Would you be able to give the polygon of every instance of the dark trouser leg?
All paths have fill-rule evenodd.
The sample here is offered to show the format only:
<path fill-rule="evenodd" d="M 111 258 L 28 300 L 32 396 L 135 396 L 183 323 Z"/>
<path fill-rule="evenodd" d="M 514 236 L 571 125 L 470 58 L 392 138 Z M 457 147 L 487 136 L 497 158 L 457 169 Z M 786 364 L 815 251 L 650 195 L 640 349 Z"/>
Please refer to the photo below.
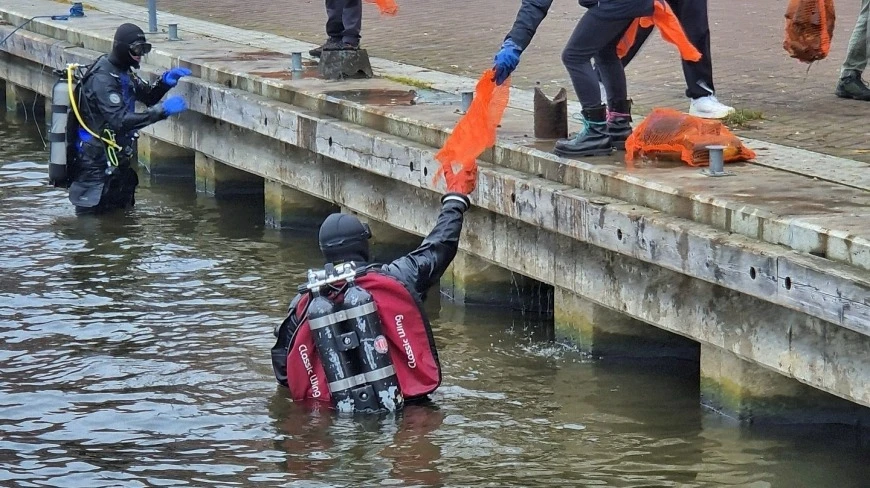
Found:
<path fill-rule="evenodd" d="M 593 7 L 578 23 L 563 53 L 562 58 L 583 107 L 584 128 L 571 139 L 557 141 L 554 153 L 564 156 L 586 156 L 607 155 L 612 149 L 611 138 L 606 129 L 606 108 L 602 102 L 598 82 L 598 76 L 592 66 L 591 61 L 594 57 L 597 69 L 600 73 L 609 97 L 626 98 L 626 83 L 623 66 L 616 54 L 616 45 L 633 19 L 615 20 L 606 20 L 598 18 Z"/>
<path fill-rule="evenodd" d="M 592 8 L 579 21 L 562 54 L 562 60 L 568 72 L 577 96 L 584 108 L 596 107 L 602 104 L 597 75 L 590 62 L 594 56 L 609 97 L 626 99 L 626 84 L 623 66 L 616 55 L 616 45 L 633 19 L 613 20 L 599 19 Z"/>
<path fill-rule="evenodd" d="M 139 182 L 138 175 L 131 167 L 128 166 L 121 169 L 119 173 L 119 191 L 118 206 L 122 208 L 130 208 L 134 206 L 135 202 L 135 192 Z"/>
<path fill-rule="evenodd" d="M 344 33 L 343 15 L 345 8 L 346 0 L 326 0 L 326 10 L 327 14 L 326 33 L 331 40 L 340 41 Z"/>
<path fill-rule="evenodd" d="M 621 58 L 622 66 L 627 66 L 639 51 L 653 31 L 654 27 L 649 27 L 645 28 L 639 28 L 634 42 L 625 56 Z M 672 2 L 676 0 L 669 0 Z"/>
<path fill-rule="evenodd" d="M 97 213 L 104 201 L 105 189 L 107 182 L 105 149 L 100 145 L 85 144 L 77 160 L 74 179 L 69 189 L 69 200 L 76 208 L 76 214 L 89 213 Z"/>
<path fill-rule="evenodd" d="M 345 5 L 343 13 L 343 25 L 344 29 L 342 38 L 342 42 L 348 44 L 355 46 L 359 45 L 361 36 L 362 20 L 362 0 L 345 0 Z"/>
<path fill-rule="evenodd" d="M 608 105 L 614 106 L 614 102 L 620 102 L 627 99 L 627 83 L 624 68 L 621 60 L 617 57 L 616 48 L 620 35 L 614 42 L 610 43 L 599 51 L 594 57 L 595 63 L 598 68 L 603 85 L 604 84 L 608 97 Z"/>
<path fill-rule="evenodd" d="M 699 98 L 711 95 L 710 91 L 702 87 L 699 83 L 703 84 L 711 91 L 715 92 L 712 63 L 707 0 L 668 0 L 682 26 L 689 41 L 700 51 L 702 58 L 697 62 L 682 61 L 682 65 L 687 86 L 686 96 L 690 98 Z"/>
<path fill-rule="evenodd" d="M 107 211 L 118 209 L 131 208 L 135 202 L 135 191 L 138 184 L 138 177 L 135 171 L 128 166 L 123 166 L 115 169 L 114 173 L 107 178 L 104 194 L 99 206 L 101 211 Z"/>

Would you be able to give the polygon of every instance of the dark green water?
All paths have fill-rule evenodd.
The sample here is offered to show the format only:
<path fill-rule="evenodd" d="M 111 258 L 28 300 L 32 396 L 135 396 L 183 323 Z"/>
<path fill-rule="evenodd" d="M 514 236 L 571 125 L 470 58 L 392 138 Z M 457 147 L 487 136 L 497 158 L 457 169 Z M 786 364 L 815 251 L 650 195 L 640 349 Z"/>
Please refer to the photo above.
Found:
<path fill-rule="evenodd" d="M 274 382 L 269 361 L 272 333 L 306 268 L 320 264 L 314 234 L 296 235 L 264 229 L 262 202 L 219 202 L 196 193 L 189 182 L 141 187 L 134 211 L 98 218 L 76 218 L 63 192 L 45 185 L 47 156 L 33 122 L 7 116 L 0 124 L 0 456 L 0 487 L 278 486 L 307 487 L 404 486 L 611 486 L 870 487 L 870 451 L 854 431 L 836 428 L 746 429 L 699 406 L 697 364 L 671 361 L 633 363 L 593 361 L 544 339 L 546 324 L 499 310 L 430 306 L 446 379 L 429 406 L 408 407 L 398 418 L 342 419 L 325 411 L 311 412 L 292 404 Z"/>

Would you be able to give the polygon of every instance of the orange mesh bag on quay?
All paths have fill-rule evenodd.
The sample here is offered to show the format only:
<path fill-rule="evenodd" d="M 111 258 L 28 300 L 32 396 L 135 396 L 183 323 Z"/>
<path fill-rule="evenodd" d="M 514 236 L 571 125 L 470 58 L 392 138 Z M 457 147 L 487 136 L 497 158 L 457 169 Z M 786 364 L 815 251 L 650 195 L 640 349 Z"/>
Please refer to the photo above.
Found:
<path fill-rule="evenodd" d="M 724 145 L 724 162 L 731 163 L 755 159 L 755 152 L 748 148 L 719 121 L 696 117 L 671 109 L 657 108 L 640 124 L 626 141 L 626 162 L 630 164 L 641 158 L 680 160 L 690 166 L 709 166 L 709 145 Z"/>

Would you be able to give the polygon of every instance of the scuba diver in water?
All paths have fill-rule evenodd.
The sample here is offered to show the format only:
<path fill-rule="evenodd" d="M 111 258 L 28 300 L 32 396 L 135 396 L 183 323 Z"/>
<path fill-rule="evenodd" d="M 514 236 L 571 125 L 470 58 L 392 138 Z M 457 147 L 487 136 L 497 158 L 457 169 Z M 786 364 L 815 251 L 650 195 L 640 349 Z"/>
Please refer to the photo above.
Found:
<path fill-rule="evenodd" d="M 300 293 L 291 302 L 288 316 L 275 331 L 277 341 L 272 350 L 272 363 L 277 382 L 289 388 L 293 401 L 314 400 L 329 402 L 338 412 L 389 412 L 401 409 L 406 399 L 424 398 L 441 384 L 441 369 L 430 324 L 422 307 L 426 292 L 437 283 L 456 255 L 465 213 L 470 205 L 467 195 L 450 192 L 441 197 L 441 210 L 434 227 L 418 248 L 386 265 L 370 264 L 369 228 L 353 215 L 336 213 L 326 218 L 319 231 L 319 246 L 327 263 L 324 270 L 309 270 L 307 283 L 300 286 Z"/>
<path fill-rule="evenodd" d="M 190 70 L 179 67 L 168 70 L 153 84 L 146 83 L 134 73 L 132 69 L 138 69 L 141 58 L 152 49 L 142 30 L 136 25 L 125 23 L 117 28 L 111 53 L 101 57 L 90 66 L 76 87 L 74 106 L 78 115 L 69 117 L 67 129 L 67 144 L 73 146 L 66 151 L 70 156 L 70 173 L 69 199 L 76 208 L 76 213 L 101 213 L 112 209 L 132 207 L 135 203 L 134 194 L 139 180 L 131 165 L 134 156 L 134 142 L 137 130 L 187 110 L 187 105 L 183 98 L 174 95 L 158 105 L 165 94 L 178 83 L 179 79 L 190 74 Z M 137 100 L 149 108 L 143 112 L 136 112 L 135 106 Z"/>

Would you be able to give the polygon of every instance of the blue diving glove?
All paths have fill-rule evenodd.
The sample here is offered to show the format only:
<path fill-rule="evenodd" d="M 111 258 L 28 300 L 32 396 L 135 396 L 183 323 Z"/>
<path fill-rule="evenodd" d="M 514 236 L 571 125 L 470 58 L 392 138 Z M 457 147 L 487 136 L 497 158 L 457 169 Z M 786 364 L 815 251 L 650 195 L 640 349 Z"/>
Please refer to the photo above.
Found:
<path fill-rule="evenodd" d="M 510 39 L 506 39 L 503 43 L 500 51 L 496 54 L 494 59 L 495 81 L 497 85 L 501 85 L 511 74 L 515 70 L 519 63 L 522 50 L 515 42 Z"/>
<path fill-rule="evenodd" d="M 166 116 L 171 116 L 182 112 L 187 109 L 187 105 L 185 101 L 182 97 L 178 96 L 173 96 L 163 101 L 162 106 L 163 111 Z"/>
<path fill-rule="evenodd" d="M 161 78 L 164 83 L 171 87 L 175 87 L 181 77 L 188 76 L 191 74 L 191 70 L 181 67 L 176 67 L 164 72 Z"/>

